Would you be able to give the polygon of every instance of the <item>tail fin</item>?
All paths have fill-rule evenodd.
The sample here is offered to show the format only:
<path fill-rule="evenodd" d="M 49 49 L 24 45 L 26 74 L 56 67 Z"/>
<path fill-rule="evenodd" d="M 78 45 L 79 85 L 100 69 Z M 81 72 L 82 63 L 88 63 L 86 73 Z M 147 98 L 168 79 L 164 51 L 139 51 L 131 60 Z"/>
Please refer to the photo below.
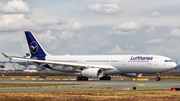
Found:
<path fill-rule="evenodd" d="M 29 48 L 32 58 L 35 57 L 39 60 L 45 60 L 45 56 L 49 55 L 43 48 L 34 35 L 29 31 L 25 31 L 25 35 L 28 43 Z"/>

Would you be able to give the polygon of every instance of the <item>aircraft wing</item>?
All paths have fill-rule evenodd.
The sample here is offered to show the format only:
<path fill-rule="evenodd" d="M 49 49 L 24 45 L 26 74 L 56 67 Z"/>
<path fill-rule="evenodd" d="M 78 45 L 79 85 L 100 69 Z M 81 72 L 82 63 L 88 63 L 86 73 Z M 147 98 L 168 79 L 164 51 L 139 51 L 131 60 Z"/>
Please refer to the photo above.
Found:
<path fill-rule="evenodd" d="M 31 60 L 31 58 L 27 58 L 14 56 L 9 56 L 3 53 L 2 54 L 7 58 L 18 60 L 27 61 L 31 61 L 37 63 L 41 63 L 43 65 L 51 64 L 56 65 L 67 67 L 72 67 L 76 68 L 80 67 L 91 68 L 91 67 L 96 68 L 109 69 L 114 68 L 114 67 L 106 65 L 98 65 L 86 64 L 76 63 L 62 62 L 51 61 L 41 60 L 37 60 L 32 58 Z"/>

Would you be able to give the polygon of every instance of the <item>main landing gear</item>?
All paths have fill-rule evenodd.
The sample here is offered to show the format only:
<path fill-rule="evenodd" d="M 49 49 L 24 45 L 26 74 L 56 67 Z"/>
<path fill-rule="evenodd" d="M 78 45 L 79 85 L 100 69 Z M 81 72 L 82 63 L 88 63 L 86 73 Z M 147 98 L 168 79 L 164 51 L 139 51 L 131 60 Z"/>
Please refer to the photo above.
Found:
<path fill-rule="evenodd" d="M 98 79 L 103 80 L 111 80 L 111 77 L 106 75 L 100 78 Z"/>
<path fill-rule="evenodd" d="M 77 81 L 88 81 L 88 77 L 78 76 L 77 79 Z"/>
<path fill-rule="evenodd" d="M 157 73 L 156 81 L 160 81 L 161 80 L 160 75 L 160 73 Z"/>

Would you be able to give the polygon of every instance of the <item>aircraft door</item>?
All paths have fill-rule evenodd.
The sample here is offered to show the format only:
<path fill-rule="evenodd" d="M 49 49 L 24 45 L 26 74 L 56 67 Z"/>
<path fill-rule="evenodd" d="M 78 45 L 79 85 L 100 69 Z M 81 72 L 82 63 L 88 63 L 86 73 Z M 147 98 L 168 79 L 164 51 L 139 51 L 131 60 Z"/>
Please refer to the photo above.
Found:
<path fill-rule="evenodd" d="M 153 66 L 158 66 L 158 58 L 154 58 L 156 59 L 153 59 Z"/>
<path fill-rule="evenodd" d="M 126 59 L 127 58 L 123 58 L 121 62 L 121 65 L 126 65 L 125 61 Z"/>

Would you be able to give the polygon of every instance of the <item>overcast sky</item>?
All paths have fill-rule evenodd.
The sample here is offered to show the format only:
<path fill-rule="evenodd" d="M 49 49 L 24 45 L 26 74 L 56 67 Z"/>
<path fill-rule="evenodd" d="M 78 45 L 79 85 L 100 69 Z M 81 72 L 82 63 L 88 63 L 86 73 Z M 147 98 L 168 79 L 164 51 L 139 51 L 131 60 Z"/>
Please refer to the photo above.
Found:
<path fill-rule="evenodd" d="M 112 54 L 116 55 L 127 54 L 153 54 L 166 56 L 171 58 L 180 62 L 180 0 L 9 0 L 0 0 L 0 50 L 10 55 L 14 55 L 23 56 L 29 51 L 25 37 L 24 32 L 25 30 L 29 30 L 33 32 L 39 41 L 47 52 L 53 55 L 62 55 L 67 54 L 76 55 L 97 55 Z M 7 60 L 2 55 L 0 55 L 0 61 Z"/>

